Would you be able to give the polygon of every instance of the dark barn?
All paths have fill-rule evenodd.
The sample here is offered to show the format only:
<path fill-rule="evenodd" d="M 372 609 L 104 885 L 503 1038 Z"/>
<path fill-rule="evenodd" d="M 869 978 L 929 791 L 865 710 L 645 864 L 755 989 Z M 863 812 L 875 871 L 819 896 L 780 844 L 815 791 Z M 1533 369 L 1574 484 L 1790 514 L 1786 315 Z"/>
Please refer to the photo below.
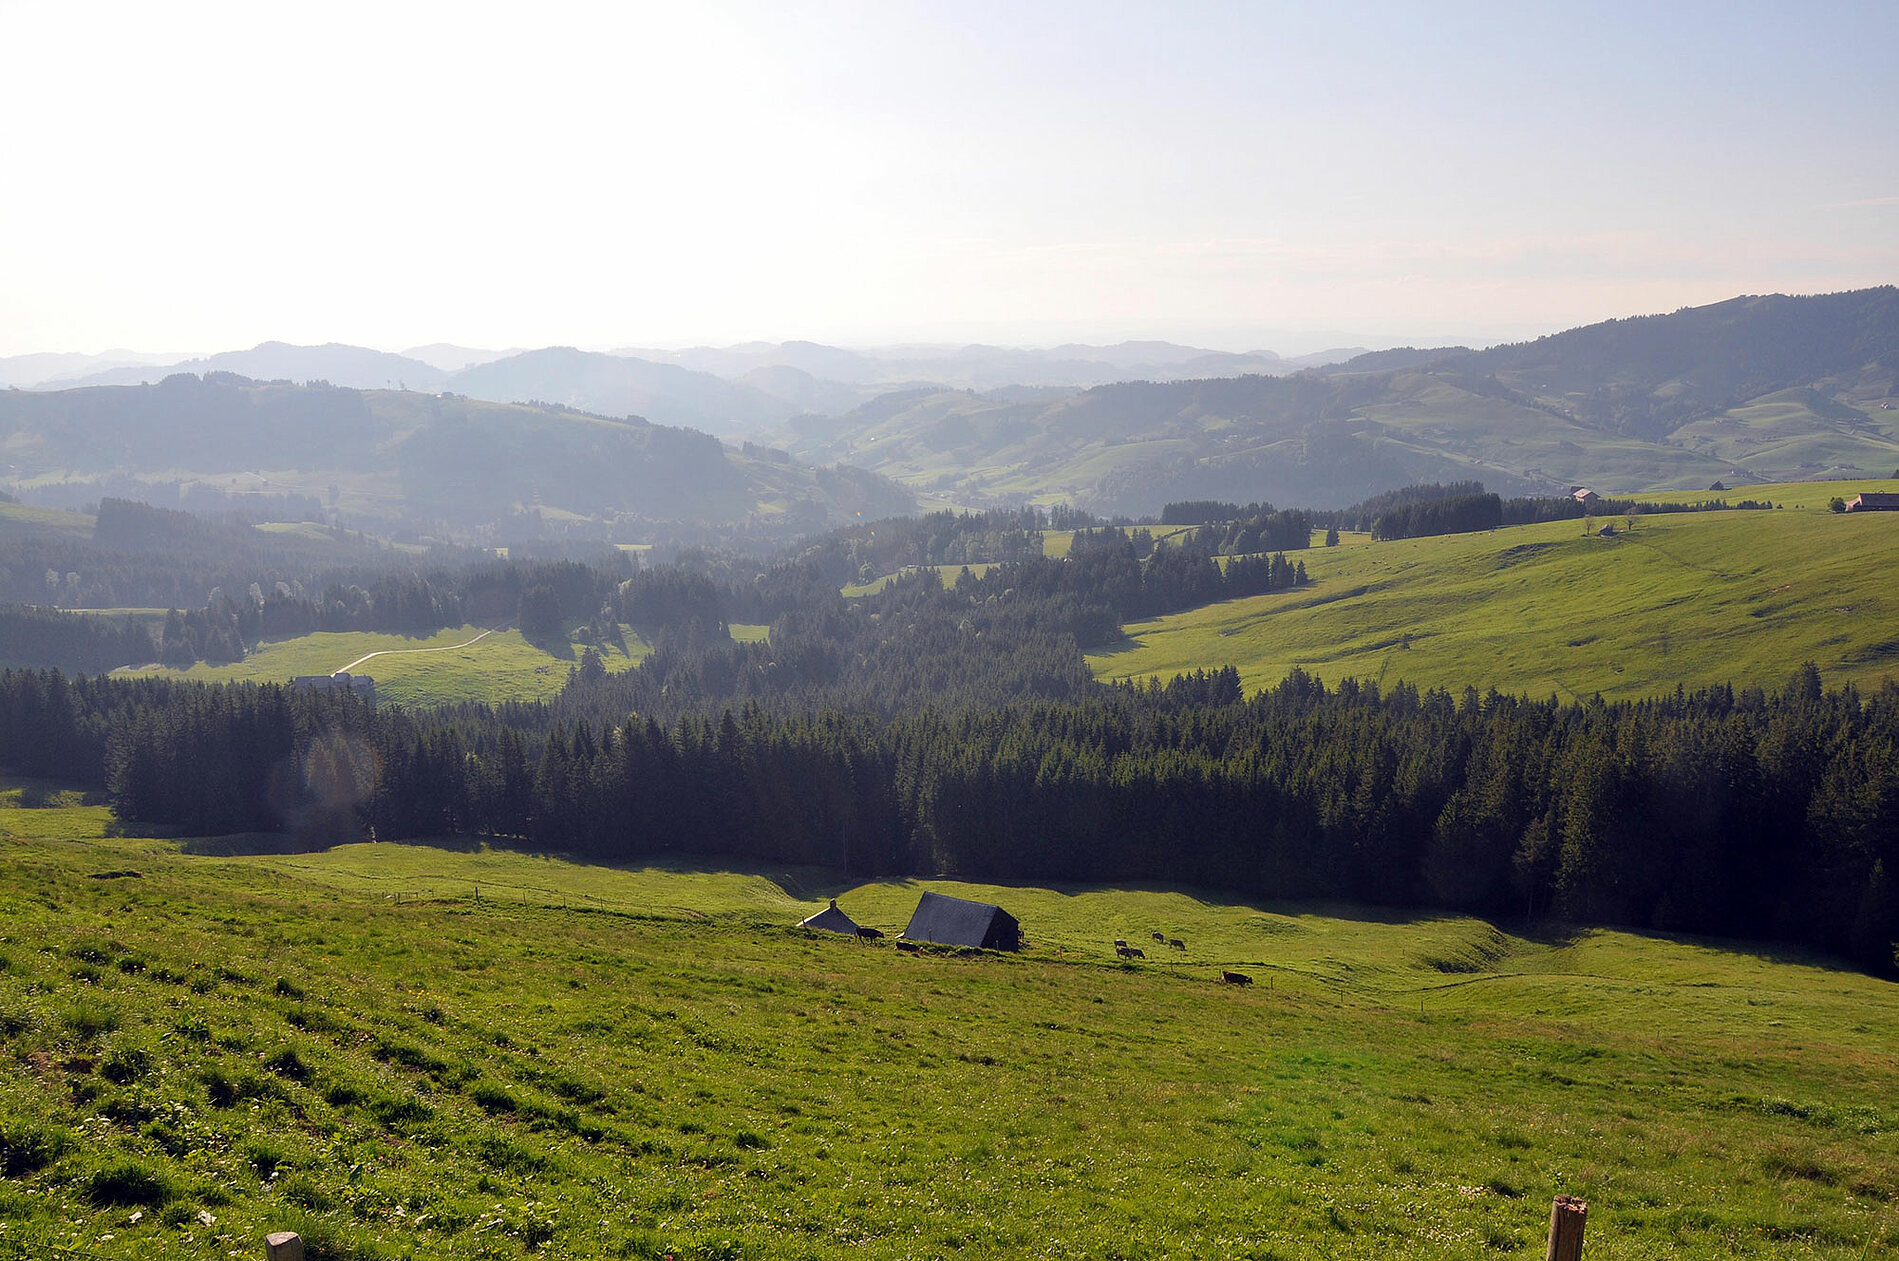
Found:
<path fill-rule="evenodd" d="M 1019 922 L 999 907 L 925 891 L 903 934 L 904 939 L 949 945 L 1001 950 L 1019 950 L 1021 938 Z"/>
<path fill-rule="evenodd" d="M 856 936 L 860 927 L 845 913 L 839 908 L 836 899 L 831 899 L 828 908 L 800 922 L 799 926 L 808 930 L 822 930 Z"/>

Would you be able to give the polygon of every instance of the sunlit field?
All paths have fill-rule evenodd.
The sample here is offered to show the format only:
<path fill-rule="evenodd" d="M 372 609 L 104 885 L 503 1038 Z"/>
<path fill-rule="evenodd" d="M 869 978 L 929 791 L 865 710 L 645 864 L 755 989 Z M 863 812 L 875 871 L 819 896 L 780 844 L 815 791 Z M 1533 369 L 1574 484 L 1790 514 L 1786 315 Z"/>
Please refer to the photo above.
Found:
<path fill-rule="evenodd" d="M 1899 990 L 1816 958 L 1714 942 L 1553 930 L 1335 906 L 1251 905 L 1189 889 L 1000 888 L 940 882 L 859 883 L 820 869 L 720 872 L 672 862 L 609 870 L 481 847 L 357 845 L 317 854 L 210 857 L 234 843 L 114 838 L 110 810 L 49 784 L 15 782 L 2 798 L 0 1049 L 13 1067 L 0 1081 L 0 1255 L 259 1256 L 265 1230 L 295 1228 L 321 1257 L 1333 1257 L 1539 1257 L 1553 1193 L 1589 1199 L 1590 1257 L 1872 1257 L 1899 1247 L 1894 1092 L 1899 1083 Z M 857 920 L 896 935 L 923 887 L 999 902 L 1022 921 L 1029 945 L 1020 955 L 896 949 L 792 927 L 834 895 Z M 1117 961 L 1115 937 L 1146 947 L 1146 960 Z"/>

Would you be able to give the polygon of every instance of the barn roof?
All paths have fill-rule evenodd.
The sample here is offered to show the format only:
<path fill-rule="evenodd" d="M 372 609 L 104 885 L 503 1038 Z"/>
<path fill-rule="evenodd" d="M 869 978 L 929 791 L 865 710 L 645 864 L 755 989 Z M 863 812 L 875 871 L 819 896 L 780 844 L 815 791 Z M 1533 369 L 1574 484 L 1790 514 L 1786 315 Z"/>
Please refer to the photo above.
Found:
<path fill-rule="evenodd" d="M 818 929 L 852 935 L 857 933 L 858 925 L 838 907 L 836 899 L 832 899 L 828 908 L 800 922 L 800 927 L 808 929 Z"/>
<path fill-rule="evenodd" d="M 1000 907 L 925 891 L 902 936 L 908 939 L 951 945 L 1010 950 L 1018 949 L 1020 944 L 1020 924 Z"/>

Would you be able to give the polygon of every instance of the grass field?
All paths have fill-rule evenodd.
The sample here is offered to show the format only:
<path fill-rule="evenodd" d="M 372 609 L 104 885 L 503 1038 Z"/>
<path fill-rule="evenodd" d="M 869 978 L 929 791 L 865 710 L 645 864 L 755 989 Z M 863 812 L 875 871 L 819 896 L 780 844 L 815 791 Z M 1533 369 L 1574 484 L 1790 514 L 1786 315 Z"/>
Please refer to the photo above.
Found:
<path fill-rule="evenodd" d="M 841 588 L 841 594 L 848 598 L 856 598 L 879 593 L 903 574 L 919 572 L 920 566 L 905 566 L 899 574 L 889 574 L 880 576 L 867 583 L 847 585 Z M 947 587 L 953 587 L 963 569 L 967 568 L 977 577 L 985 576 L 995 565 L 991 563 L 978 563 L 938 565 L 926 567 L 937 573 L 940 581 Z M 734 638 L 739 637 L 734 630 Z"/>
<path fill-rule="evenodd" d="M 343 1257 L 774 1257 L 1407 1258 L 1538 1257 L 1553 1192 L 1588 1198 L 1591 1258 L 1870 1257 L 1899 1249 L 1899 990 L 1814 958 L 1611 932 L 1512 932 L 1477 920 L 1238 902 L 1190 890 L 1006 889 L 937 882 L 858 885 L 821 870 L 715 872 L 680 864 L 599 870 L 519 853 L 366 845 L 307 855 L 219 858 L 187 855 L 176 842 L 106 837 L 110 812 L 50 785 L 11 781 L 0 794 L 0 1056 L 0 1256 L 259 1257 L 265 1230 L 299 1229 L 314 1261 Z M 833 895 L 863 923 L 900 930 L 921 886 L 998 900 L 1021 919 L 1031 946 L 1020 956 L 902 953 L 789 927 Z M 1149 946 L 1146 963 L 1116 962 L 1107 943 L 1118 935 Z M 1220 968 L 1248 971 L 1251 988 L 1219 985 Z"/>
<path fill-rule="evenodd" d="M 159 667 L 117 673 L 176 674 L 209 681 L 285 681 L 301 675 L 331 674 L 355 663 L 351 672 L 374 677 L 379 698 L 411 705 L 466 700 L 504 701 L 544 699 L 557 693 L 584 649 L 562 642 L 545 645 L 530 642 L 517 629 L 496 630 L 471 643 L 488 628 L 470 625 L 421 636 L 360 632 L 320 632 L 290 640 L 262 643 L 242 662 L 218 666 L 200 662 L 183 673 Z M 629 631 L 624 645 L 604 645 L 600 649 L 608 670 L 625 669 L 642 659 L 651 648 Z M 370 653 L 384 654 L 362 661 Z"/>
<path fill-rule="evenodd" d="M 31 535 L 36 537 L 63 536 L 70 538 L 89 538 L 95 525 L 95 518 L 88 514 L 58 509 L 31 506 L 19 503 L 0 503 L 0 536 Z"/>
<path fill-rule="evenodd" d="M 1314 583 L 1297 591 L 1232 601 L 1127 626 L 1124 641 L 1088 658 L 1099 678 L 1163 678 L 1190 669 L 1235 665 L 1249 690 L 1277 683 L 1295 665 L 1332 682 L 1347 677 L 1461 689 L 1466 685 L 1537 695 L 1631 697 L 1720 682 L 1778 684 L 1801 661 L 1814 660 L 1832 685 L 1851 679 L 1868 688 L 1899 675 L 1899 513 L 1833 514 L 1824 507 L 1830 496 L 1895 485 L 1876 481 L 1731 489 L 1727 500 L 1771 499 L 1786 509 L 1639 517 L 1614 540 L 1585 536 L 1575 521 L 1434 538 L 1374 543 L 1362 535 L 1300 554 Z"/>

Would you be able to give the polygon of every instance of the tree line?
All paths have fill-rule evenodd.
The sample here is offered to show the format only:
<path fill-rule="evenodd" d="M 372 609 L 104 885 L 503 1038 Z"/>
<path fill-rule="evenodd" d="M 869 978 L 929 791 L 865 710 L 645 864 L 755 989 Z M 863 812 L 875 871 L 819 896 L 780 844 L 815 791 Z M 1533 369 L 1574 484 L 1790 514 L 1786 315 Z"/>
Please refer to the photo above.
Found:
<path fill-rule="evenodd" d="M 1089 697 L 894 713 L 775 712 L 759 704 L 612 720 L 517 722 L 528 707 L 376 710 L 349 696 L 13 671 L 0 673 L 0 760 L 107 789 L 126 820 L 202 833 L 289 828 L 316 845 L 350 837 L 398 840 L 475 833 L 600 861 L 671 851 L 836 866 L 862 877 L 943 874 L 993 881 L 1187 882 L 1263 898 L 1321 898 L 1791 941 L 1826 948 L 1889 974 L 1899 925 L 1899 688 L 1825 691 L 1809 666 L 1779 692 L 1715 688 L 1617 705 L 1321 682 L 1299 673 L 1250 700 L 1225 672 L 1095 690 Z"/>

